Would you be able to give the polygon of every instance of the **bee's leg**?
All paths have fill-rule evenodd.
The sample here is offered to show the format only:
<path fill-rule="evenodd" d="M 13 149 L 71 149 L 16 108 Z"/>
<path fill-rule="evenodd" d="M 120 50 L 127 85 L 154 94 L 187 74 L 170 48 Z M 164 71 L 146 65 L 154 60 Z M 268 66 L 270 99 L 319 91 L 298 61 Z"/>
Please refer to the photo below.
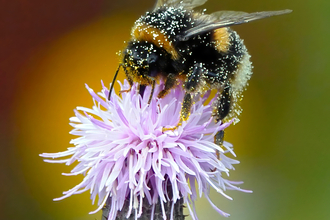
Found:
<path fill-rule="evenodd" d="M 202 65 L 201 63 L 196 63 L 198 64 L 195 64 L 191 72 L 188 73 L 188 77 L 185 83 L 185 90 L 188 92 L 192 93 L 196 92 L 200 82 L 201 82 L 201 77 L 205 74 L 205 70 Z"/>
<path fill-rule="evenodd" d="M 182 105 L 180 119 L 180 125 L 182 121 L 185 121 L 189 119 L 192 103 L 192 94 L 196 93 L 200 82 L 201 82 L 201 77 L 203 77 L 205 69 L 203 69 L 202 63 L 198 63 L 194 65 L 194 67 L 188 76 L 188 77 L 185 83 L 185 89 L 186 91 Z"/>
<path fill-rule="evenodd" d="M 221 147 L 222 147 L 224 138 L 224 130 L 219 130 L 221 131 L 218 131 L 214 137 L 214 143 Z M 220 154 L 218 150 L 217 149 L 216 154 L 218 159 L 220 159 Z"/>
<path fill-rule="evenodd" d="M 141 97 L 143 97 L 146 86 L 144 85 L 139 84 L 138 87 L 139 95 L 140 93 Z"/>
<path fill-rule="evenodd" d="M 224 136 L 224 131 L 222 130 L 220 131 L 218 131 L 216 135 L 214 137 L 214 143 L 220 146 L 223 144 Z"/>
<path fill-rule="evenodd" d="M 128 83 L 129 81 L 130 88 L 128 89 L 119 91 L 120 94 L 126 92 L 130 92 L 133 85 L 133 80 L 130 74 L 127 72 L 125 66 L 124 69 L 125 73 Z"/>
<path fill-rule="evenodd" d="M 174 130 L 181 126 L 182 122 L 187 120 L 189 118 L 191 106 L 192 106 L 192 98 L 190 93 L 186 92 L 184 97 L 181 110 L 180 119 L 180 120 L 176 126 L 168 128 L 163 128 L 163 131 L 170 130 Z"/>
<path fill-rule="evenodd" d="M 167 76 L 165 83 L 165 88 L 161 91 L 159 92 L 158 97 L 158 98 L 162 98 L 166 96 L 172 87 L 173 88 L 176 84 L 176 75 L 171 73 Z"/>
<path fill-rule="evenodd" d="M 198 85 L 203 74 L 203 67 L 201 63 L 196 63 L 198 64 L 195 64 L 192 70 L 189 74 L 184 86 L 186 91 L 183 101 L 180 116 L 180 120 L 176 126 L 169 128 L 163 128 L 163 131 L 168 130 L 174 130 L 181 125 L 183 121 L 187 121 L 190 115 L 190 112 L 192 104 L 192 94 L 196 92 L 197 90 Z"/>
<path fill-rule="evenodd" d="M 181 125 L 182 121 L 187 121 L 190 115 L 190 112 L 192 104 L 192 97 L 190 93 L 186 92 L 184 98 L 182 105 L 180 116 L 180 121 L 178 125 L 178 126 Z"/>
<path fill-rule="evenodd" d="M 149 97 L 148 104 L 150 104 L 152 99 L 155 87 L 155 82 L 157 81 L 153 80 L 152 85 L 152 89 Z"/>
<path fill-rule="evenodd" d="M 189 74 L 184 86 L 186 91 L 182 105 L 180 117 L 180 121 L 178 126 L 181 125 L 182 121 L 187 121 L 190 115 L 191 108 L 192 104 L 192 94 L 196 93 L 198 87 L 202 77 L 204 73 L 202 64 L 200 63 L 196 63 L 198 64 L 195 64 L 192 70 Z"/>
<path fill-rule="evenodd" d="M 217 104 L 215 107 L 215 118 L 216 122 L 220 122 L 219 121 L 224 119 L 228 114 L 230 110 L 231 102 L 231 97 L 230 88 L 229 86 L 224 89 L 224 90 L 218 97 Z M 214 138 L 214 143 L 220 146 L 222 146 L 224 138 L 224 130 L 219 130 L 221 131 L 218 131 Z M 219 152 L 217 152 L 218 159 L 220 159 L 219 156 Z"/>
<path fill-rule="evenodd" d="M 228 85 L 223 91 L 223 92 L 218 95 L 215 108 L 215 114 L 214 114 L 216 122 L 217 122 L 224 119 L 228 114 L 230 110 L 231 102 L 231 93 L 230 88 Z"/>

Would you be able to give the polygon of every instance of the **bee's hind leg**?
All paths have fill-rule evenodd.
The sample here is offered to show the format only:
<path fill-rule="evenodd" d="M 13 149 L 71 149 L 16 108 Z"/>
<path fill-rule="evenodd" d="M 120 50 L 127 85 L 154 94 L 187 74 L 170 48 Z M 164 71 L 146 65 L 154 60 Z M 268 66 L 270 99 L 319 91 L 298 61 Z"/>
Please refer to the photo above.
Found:
<path fill-rule="evenodd" d="M 215 111 L 215 118 L 216 122 L 218 122 L 224 119 L 228 114 L 230 110 L 231 102 L 231 95 L 230 88 L 229 86 L 225 88 L 222 93 L 220 93 L 217 99 L 217 100 L 214 111 Z M 217 132 L 217 133 L 214 137 L 214 143 L 220 146 L 224 145 L 223 144 L 224 136 L 225 133 L 224 130 L 221 130 Z M 219 152 L 217 152 L 218 159 L 220 159 L 219 156 Z"/>

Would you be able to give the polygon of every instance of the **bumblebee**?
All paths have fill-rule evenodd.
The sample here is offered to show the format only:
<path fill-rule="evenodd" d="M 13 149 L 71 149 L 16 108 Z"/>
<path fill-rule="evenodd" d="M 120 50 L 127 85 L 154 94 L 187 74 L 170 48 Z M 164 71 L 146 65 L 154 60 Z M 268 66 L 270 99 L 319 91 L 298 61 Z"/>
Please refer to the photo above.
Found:
<path fill-rule="evenodd" d="M 237 33 L 229 27 L 272 16 L 290 13 L 290 10 L 257 12 L 253 13 L 226 11 L 220 11 L 210 14 L 192 10 L 196 7 L 202 5 L 208 0 L 158 0 L 153 10 L 147 13 L 136 21 L 131 32 L 132 37 L 123 53 L 123 59 L 116 73 L 111 86 L 108 99 L 110 99 L 112 88 L 121 66 L 131 87 L 135 81 L 139 84 L 139 90 L 142 95 L 146 86 L 152 86 L 152 91 L 149 99 L 149 103 L 153 95 L 155 84 L 161 80 L 164 82 L 164 89 L 157 94 L 158 99 L 166 96 L 171 89 L 182 82 L 185 90 L 185 94 L 182 106 L 180 121 L 176 127 L 169 129 L 174 129 L 189 118 L 194 95 L 203 94 L 209 90 L 217 90 L 217 99 L 214 105 L 214 118 L 216 122 L 225 121 L 233 117 L 237 118 L 241 111 L 238 103 L 242 98 L 242 93 L 252 75 L 250 57 L 245 46 Z M 224 133 L 220 131 L 215 137 L 215 143 L 221 145 Z"/>

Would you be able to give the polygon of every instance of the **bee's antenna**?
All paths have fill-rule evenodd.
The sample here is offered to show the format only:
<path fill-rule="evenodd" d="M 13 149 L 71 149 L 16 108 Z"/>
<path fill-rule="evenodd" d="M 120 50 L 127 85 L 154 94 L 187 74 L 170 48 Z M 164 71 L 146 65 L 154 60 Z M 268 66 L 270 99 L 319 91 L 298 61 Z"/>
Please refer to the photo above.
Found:
<path fill-rule="evenodd" d="M 122 65 L 123 64 L 120 64 L 115 74 L 110 88 L 108 96 L 108 100 L 110 100 L 111 95 L 114 85 L 116 79 L 120 68 Z"/>

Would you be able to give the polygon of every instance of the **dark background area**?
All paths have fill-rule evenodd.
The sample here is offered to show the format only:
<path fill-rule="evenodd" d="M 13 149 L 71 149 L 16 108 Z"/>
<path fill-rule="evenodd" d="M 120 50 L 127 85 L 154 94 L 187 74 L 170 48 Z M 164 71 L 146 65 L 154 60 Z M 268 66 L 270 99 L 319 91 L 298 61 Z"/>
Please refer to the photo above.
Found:
<path fill-rule="evenodd" d="M 64 177 L 61 173 L 70 171 L 73 167 L 44 163 L 38 155 L 44 152 L 58 152 L 70 147 L 69 142 L 72 137 L 68 133 L 71 129 L 68 122 L 76 106 L 92 107 L 92 101 L 85 88 L 85 83 L 98 92 L 101 88 L 100 79 L 109 85 L 120 60 L 116 53 L 125 47 L 124 41 L 130 40 L 130 29 L 136 19 L 152 7 L 155 1 L 111 0 L 76 0 L 62 1 L 18 0 L 14 1 L 2 0 L 0 4 L 0 160 L 0 219 L 87 220 L 100 219 L 100 214 L 87 215 L 97 207 L 92 205 L 87 192 L 59 202 L 51 201 L 82 180 L 82 176 Z M 253 194 L 229 192 L 235 201 L 230 201 L 211 191 L 211 196 L 217 206 L 231 214 L 230 220 L 250 220 L 261 219 L 274 220 L 311 219 L 326 220 L 330 218 L 330 186 L 329 111 L 330 31 L 328 27 L 330 2 L 325 0 L 252 1 L 234 0 L 230 1 L 210 0 L 203 7 L 207 8 L 209 13 L 219 10 L 253 11 L 293 9 L 293 13 L 234 27 L 243 39 L 252 57 L 254 72 L 248 90 L 244 93 L 243 110 L 240 123 L 228 129 L 226 140 L 233 143 L 240 163 L 229 179 L 245 181 L 243 188 L 254 190 Z M 224 219 L 215 212 L 204 198 L 197 201 L 197 213 L 201 219 Z"/>

